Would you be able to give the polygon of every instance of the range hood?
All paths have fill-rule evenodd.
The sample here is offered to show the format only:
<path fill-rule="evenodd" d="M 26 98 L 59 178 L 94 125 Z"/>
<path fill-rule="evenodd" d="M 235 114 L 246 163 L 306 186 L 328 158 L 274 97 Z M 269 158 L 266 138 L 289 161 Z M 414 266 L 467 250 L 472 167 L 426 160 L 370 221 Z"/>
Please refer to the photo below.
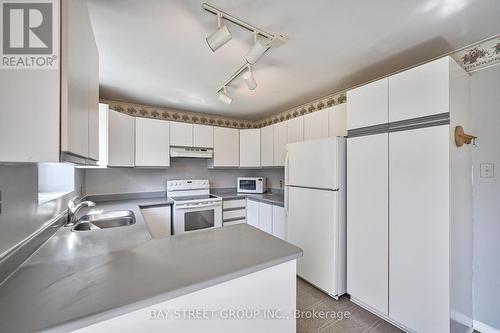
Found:
<path fill-rule="evenodd" d="M 181 147 L 171 147 L 170 150 L 170 156 L 174 158 L 178 157 L 199 158 L 204 158 L 208 159 L 213 158 L 213 149 L 209 148 L 201 148 Z"/>

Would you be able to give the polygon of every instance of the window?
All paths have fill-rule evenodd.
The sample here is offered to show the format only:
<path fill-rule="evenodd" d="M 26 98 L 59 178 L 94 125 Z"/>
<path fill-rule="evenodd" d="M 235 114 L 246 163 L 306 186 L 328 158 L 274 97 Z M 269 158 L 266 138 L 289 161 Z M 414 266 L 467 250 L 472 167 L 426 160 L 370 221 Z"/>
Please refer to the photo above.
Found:
<path fill-rule="evenodd" d="M 75 183 L 74 165 L 63 163 L 38 163 L 38 196 L 39 204 L 42 204 L 74 191 Z"/>

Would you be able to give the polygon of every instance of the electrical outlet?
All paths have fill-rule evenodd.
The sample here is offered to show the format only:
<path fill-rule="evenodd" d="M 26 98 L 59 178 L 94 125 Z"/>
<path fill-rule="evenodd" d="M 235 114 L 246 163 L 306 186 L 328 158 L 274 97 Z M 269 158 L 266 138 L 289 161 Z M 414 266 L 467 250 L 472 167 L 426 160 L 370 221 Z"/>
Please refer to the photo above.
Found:
<path fill-rule="evenodd" d="M 481 163 L 480 166 L 480 177 L 483 178 L 494 178 L 494 164 L 492 163 Z"/>
<path fill-rule="evenodd" d="M 281 180 L 279 181 L 280 189 L 284 188 L 283 187 L 283 180 Z"/>

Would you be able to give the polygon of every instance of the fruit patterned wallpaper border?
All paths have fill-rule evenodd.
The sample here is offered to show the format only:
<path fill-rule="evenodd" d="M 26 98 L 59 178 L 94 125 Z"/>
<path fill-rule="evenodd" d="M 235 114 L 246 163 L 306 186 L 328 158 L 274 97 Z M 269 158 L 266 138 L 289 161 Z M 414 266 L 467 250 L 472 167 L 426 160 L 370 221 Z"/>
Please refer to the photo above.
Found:
<path fill-rule="evenodd" d="M 133 116 L 151 118 L 209 125 L 242 129 L 251 128 L 259 128 L 317 111 L 334 105 L 341 104 L 346 102 L 346 95 L 344 91 L 340 93 L 335 93 L 266 118 L 261 120 L 256 121 L 244 120 L 208 114 L 184 111 L 167 108 L 163 108 L 103 99 L 101 102 L 109 105 L 110 109 Z M 500 35 L 499 35 L 453 53 L 451 57 L 455 59 L 467 72 L 472 72 L 495 65 L 500 64 Z"/>

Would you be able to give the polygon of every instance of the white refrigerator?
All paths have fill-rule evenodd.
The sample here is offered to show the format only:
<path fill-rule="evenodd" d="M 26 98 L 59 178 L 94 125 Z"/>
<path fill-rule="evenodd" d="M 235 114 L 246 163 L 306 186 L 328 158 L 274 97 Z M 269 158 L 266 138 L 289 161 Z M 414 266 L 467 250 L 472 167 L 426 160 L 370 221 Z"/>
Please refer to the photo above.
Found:
<path fill-rule="evenodd" d="M 336 137 L 326 138 L 288 144 L 285 168 L 285 210 L 287 221 L 287 241 L 303 249 L 303 257 L 299 258 L 297 264 L 297 275 L 332 296 L 337 298 L 346 292 L 346 223 L 345 178 L 346 163 L 345 152 L 346 143 L 344 138 Z"/>

